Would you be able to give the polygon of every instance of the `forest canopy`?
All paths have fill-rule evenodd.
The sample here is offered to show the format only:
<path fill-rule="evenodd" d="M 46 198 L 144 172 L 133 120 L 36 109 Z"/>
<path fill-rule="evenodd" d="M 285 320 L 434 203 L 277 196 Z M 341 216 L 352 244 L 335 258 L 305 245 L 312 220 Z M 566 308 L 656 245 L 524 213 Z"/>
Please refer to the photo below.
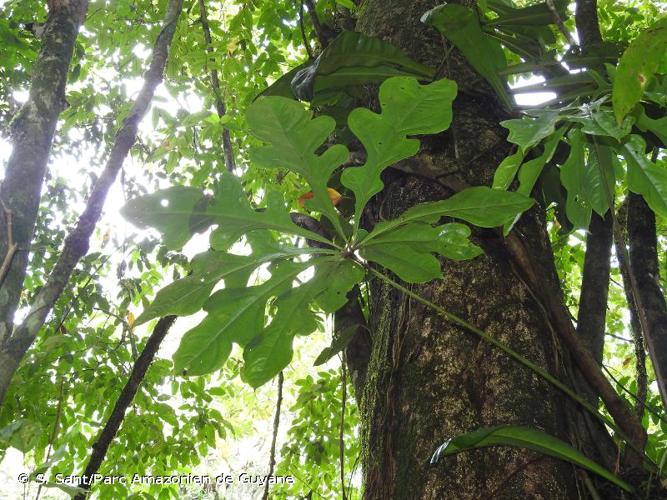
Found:
<path fill-rule="evenodd" d="M 667 4 L 648 0 L 464 0 L 445 3 L 431 0 L 0 0 L 0 496 L 11 498 L 608 498 L 667 498 L 667 64 Z"/>

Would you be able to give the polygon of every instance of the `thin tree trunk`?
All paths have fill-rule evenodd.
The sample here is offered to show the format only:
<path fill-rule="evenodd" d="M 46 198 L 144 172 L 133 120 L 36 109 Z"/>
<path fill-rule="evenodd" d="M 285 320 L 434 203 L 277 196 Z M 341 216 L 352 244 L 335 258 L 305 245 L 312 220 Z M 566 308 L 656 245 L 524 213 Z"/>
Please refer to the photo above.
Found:
<path fill-rule="evenodd" d="M 127 381 L 121 392 L 103 429 L 92 446 L 91 455 L 85 470 L 83 476 L 89 479 L 98 472 L 110 445 L 117 433 L 123 421 L 126 412 L 138 390 L 164 338 L 175 321 L 176 316 L 165 316 L 158 321 L 143 350 L 134 365 Z M 89 480 L 80 486 L 87 491 L 92 485 Z M 74 500 L 82 500 L 86 499 L 86 494 L 81 493 L 76 496 Z"/>
<path fill-rule="evenodd" d="M 216 68 L 212 66 L 209 71 L 211 85 L 214 95 L 217 114 L 221 119 L 226 113 L 226 107 L 222 96 L 218 72 Z M 233 173 L 235 166 L 234 154 L 229 129 L 223 126 L 222 134 L 223 150 L 226 169 Z M 212 39 L 209 26 L 205 0 L 199 0 L 200 18 L 206 44 L 206 52 L 213 52 Z M 214 60 L 210 60 L 208 64 L 214 64 Z"/>
<path fill-rule="evenodd" d="M 577 326 L 577 333 L 591 353 L 598 364 L 602 364 L 606 321 L 606 314 L 610 273 L 610 262 L 612 242 L 612 218 L 610 212 L 603 218 L 593 213 L 586 242 L 586 252 L 584 262 Z M 597 396 L 593 397 L 597 400 Z"/>
<path fill-rule="evenodd" d="M 631 193 L 629 197 L 628 212 L 628 236 L 630 247 L 630 266 L 634 281 L 636 292 L 635 300 L 639 309 L 639 314 L 643 316 L 643 331 L 656 378 L 663 405 L 667 410 L 667 308 L 664 295 L 659 283 L 659 274 L 655 218 L 654 214 L 641 196 Z"/>
<path fill-rule="evenodd" d="M 69 67 L 78 30 L 85 17 L 88 4 L 87 0 L 60 0 L 49 2 L 49 13 L 42 39 L 42 48 L 34 65 L 29 98 L 13 120 L 11 128 L 13 150 L 6 167 L 5 176 L 0 187 L 0 209 L 4 213 L 0 220 L 0 259 L 3 263 L 0 279 L 0 345 L 4 344 L 13 332 L 13 320 L 22 289 L 39 206 L 41 192 L 51 146 L 59 115 L 66 105 L 65 90 Z M 0 357 L 0 377 L 5 378 L 5 360 Z"/>
<path fill-rule="evenodd" d="M 526 425 L 566 439 L 566 408 L 560 394 L 503 354 L 382 283 L 371 281 L 370 327 L 372 332 L 372 349 L 361 406 L 365 497 L 370 498 L 570 498 L 574 493 L 573 475 L 566 464 L 527 451 L 500 447 L 464 453 L 431 467 L 427 461 L 437 446 L 450 437 L 484 426 L 505 424 Z M 448 135 L 427 142 L 414 162 L 424 161 L 441 167 L 442 174 L 458 177 L 467 184 L 489 184 L 494 168 L 509 151 L 504 130 L 497 124 L 506 117 L 485 83 L 455 51 L 444 66 L 442 44 L 436 32 L 418 22 L 423 13 L 439 1 L 367 0 L 362 7 L 358 29 L 367 34 L 381 37 L 406 51 L 409 55 L 432 66 L 450 68 L 446 76 L 456 80 L 460 91 L 454 106 L 454 123 Z M 413 288 L 417 293 L 473 323 L 539 365 L 559 374 L 558 354 L 549 326 L 528 290 L 506 261 L 484 256 L 465 263 L 443 262 L 444 280 Z M 393 218 L 414 203 L 448 197 L 453 193 L 435 182 L 390 171 L 385 177 L 385 190 L 370 210 L 369 219 Z M 549 247 L 537 215 L 528 216 L 533 227 L 521 226 L 535 246 Z"/>
<path fill-rule="evenodd" d="M 156 88 L 162 81 L 170 46 L 182 8 L 183 0 L 170 0 L 167 10 L 164 23 L 155 43 L 151 63 L 145 77 L 144 84 L 128 116 L 116 136 L 106 166 L 95 184 L 87 202 L 86 207 L 75 226 L 66 238 L 64 247 L 46 283 L 36 296 L 25 319 L 5 342 L 0 352 L 0 405 L 3 400 L 12 377 L 25 353 L 32 343 L 47 317 L 69 280 L 70 275 L 79 261 L 88 251 L 90 238 L 101 215 L 107 194 L 137 137 L 138 126 L 148 109 Z"/>

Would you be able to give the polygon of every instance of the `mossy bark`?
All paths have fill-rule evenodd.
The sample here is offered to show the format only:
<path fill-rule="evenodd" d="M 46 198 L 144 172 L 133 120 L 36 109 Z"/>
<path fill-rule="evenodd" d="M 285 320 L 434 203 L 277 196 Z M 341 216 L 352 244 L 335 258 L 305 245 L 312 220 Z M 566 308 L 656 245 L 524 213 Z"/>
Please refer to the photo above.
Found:
<path fill-rule="evenodd" d="M 536 375 L 509 359 L 506 355 L 380 282 L 371 282 L 371 314 L 372 348 L 361 405 L 365 498 L 570 498 L 574 493 L 573 471 L 567 464 L 523 449 L 494 447 L 445 458 L 435 466 L 429 464 L 430 456 L 445 439 L 485 426 L 509 424 L 529 426 L 563 438 L 567 434 L 562 396 Z M 423 141 L 420 155 L 384 176 L 385 190 L 371 204 L 368 217 L 372 220 L 394 217 L 417 202 L 450 197 L 452 184 L 489 184 L 495 167 L 510 152 L 505 130 L 497 123 L 509 116 L 497 103 L 486 83 L 454 51 L 445 62 L 443 44 L 438 34 L 418 21 L 424 12 L 438 3 L 434 1 L 368 0 L 364 3 L 356 29 L 389 41 L 419 61 L 445 69 L 445 75 L 457 81 L 459 94 L 454 105 L 454 122 L 447 134 Z M 484 256 L 468 262 L 443 261 L 444 279 L 422 286 L 414 287 L 414 291 L 476 325 L 538 364 L 558 374 L 561 362 L 553 335 L 528 290 L 504 259 Z M 556 279 L 540 214 L 535 210 L 521 226 L 532 249 L 539 253 L 547 268 L 545 279 Z"/>

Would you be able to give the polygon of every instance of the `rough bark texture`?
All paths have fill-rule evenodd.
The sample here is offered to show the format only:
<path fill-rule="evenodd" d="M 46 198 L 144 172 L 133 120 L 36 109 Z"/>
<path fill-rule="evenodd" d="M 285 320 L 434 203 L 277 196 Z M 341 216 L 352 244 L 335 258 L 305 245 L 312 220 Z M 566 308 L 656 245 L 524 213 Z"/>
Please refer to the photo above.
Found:
<path fill-rule="evenodd" d="M 593 355 L 598 364 L 602 363 L 604 343 L 606 312 L 609 287 L 611 249 L 612 245 L 612 218 L 610 212 L 603 219 L 598 214 L 593 214 L 589 228 L 589 233 L 586 240 L 586 252 L 584 261 L 583 274 L 579 304 L 579 312 L 577 322 L 577 333 Z"/>
<path fill-rule="evenodd" d="M 361 408 L 365 494 L 367 498 L 569 498 L 573 493 L 573 475 L 566 464 L 524 450 L 496 447 L 447 458 L 435 467 L 427 464 L 434 449 L 449 437 L 484 426 L 504 424 L 526 425 L 563 437 L 565 419 L 561 398 L 552 388 L 496 350 L 378 282 L 371 283 L 371 315 L 372 349 Z M 558 373 L 560 363 L 551 333 L 528 290 L 512 271 L 510 263 L 486 257 L 463 263 L 443 262 L 444 280 L 415 288 L 416 292 L 478 326 L 535 362 Z M 454 53 L 446 65 L 447 75 L 459 84 L 452 129 L 443 137 L 425 141 L 418 158 L 400 168 L 417 172 L 424 165 L 441 175 L 455 177 L 468 184 L 488 184 L 494 168 L 508 152 L 504 130 L 497 123 L 507 117 L 492 96 L 486 84 Z M 368 0 L 362 10 L 357 30 L 386 39 L 416 59 L 438 68 L 443 61 L 443 44 L 435 32 L 418 22 L 421 15 L 438 1 Z M 375 201 L 370 218 L 391 218 L 417 202 L 447 197 L 452 193 L 437 182 L 395 171 L 385 176 L 385 191 Z M 531 247 L 549 248 L 537 214 L 533 214 L 524 230 L 530 231 Z"/>
<path fill-rule="evenodd" d="M 645 340 L 653 366 L 664 407 L 667 408 L 667 308 L 664 296 L 659 283 L 659 276 L 655 216 L 641 196 L 631 193 L 629 197 L 628 212 L 628 235 L 630 246 L 630 264 L 637 292 L 636 301 L 643 319 Z"/>
<path fill-rule="evenodd" d="M 182 7 L 183 0 L 170 0 L 163 26 L 154 45 L 152 59 L 144 80 L 144 84 L 128 116 L 117 133 L 106 164 L 87 201 L 85 210 L 79 218 L 76 225 L 68 235 L 60 255 L 45 284 L 36 295 L 26 318 L 4 342 L 0 351 L 0 360 L 2 364 L 0 371 L 0 403 L 1 405 L 12 377 L 25 353 L 32 343 L 58 298 L 69 281 L 69 277 L 81 258 L 86 255 L 89 247 L 89 240 L 101 215 L 108 191 L 114 182 L 131 148 L 135 143 L 140 122 L 148 110 L 156 88 L 162 81 L 170 45 Z"/>
<path fill-rule="evenodd" d="M 27 266 L 29 250 L 34 231 L 42 186 L 50 150 L 59 114 L 65 107 L 65 87 L 74 45 L 79 28 L 86 14 L 87 0 L 49 2 L 49 15 L 42 38 L 42 49 L 34 65 L 29 97 L 11 124 L 13 150 L 6 167 L 5 176 L 0 187 L 0 211 L 4 210 L 7 217 L 0 217 L 0 260 L 4 259 L 8 252 L 11 239 L 18 247 L 0 280 L 0 344 L 12 334 L 14 316 L 19 300 Z M 8 234 L 9 219 L 11 223 L 12 235 Z M 0 367 L 5 365 L 4 359 L 0 359 Z"/>

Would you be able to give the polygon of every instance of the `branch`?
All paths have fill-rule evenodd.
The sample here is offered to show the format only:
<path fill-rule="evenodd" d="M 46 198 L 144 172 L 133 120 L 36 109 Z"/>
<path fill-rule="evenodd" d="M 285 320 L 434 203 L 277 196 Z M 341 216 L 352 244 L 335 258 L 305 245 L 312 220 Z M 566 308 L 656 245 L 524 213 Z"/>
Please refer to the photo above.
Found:
<path fill-rule="evenodd" d="M 270 452 L 268 477 L 272 477 L 276 461 L 275 456 L 277 437 L 279 427 L 281 410 L 283 395 L 283 390 L 284 378 L 282 370 L 278 375 L 278 380 L 277 397 L 276 408 L 273 425 L 273 431 Z M 270 482 L 268 479 L 265 484 L 262 500 L 268 500 Z"/>
<path fill-rule="evenodd" d="M 5 366 L 0 369 L 0 403 L 1 403 L 12 376 L 25 353 L 32 343 L 50 311 L 66 286 L 73 270 L 80 260 L 88 251 L 90 238 L 100 217 L 107 194 L 132 146 L 136 140 L 139 123 L 146 113 L 157 87 L 162 81 L 170 45 L 175 31 L 178 18 L 181 12 L 183 0 L 170 0 L 163 25 L 153 48 L 153 57 L 145 77 L 144 84 L 128 116 L 117 133 L 106 166 L 93 188 L 85 208 L 76 225 L 66 238 L 64 247 L 46 283 L 37 294 L 25 319 L 8 340 L 0 352 L 0 361 L 4 361 Z"/>
<path fill-rule="evenodd" d="M 565 25 L 563 20 L 558 12 L 553 0 L 546 0 L 546 4 L 551 13 L 555 23 L 557 27 L 561 33 L 572 47 L 577 46 L 576 42 L 569 31 Z"/>
<path fill-rule="evenodd" d="M 337 336 L 350 328 L 356 329 L 345 349 L 345 361 L 349 369 L 357 403 L 361 402 L 367 371 L 372 349 L 372 340 L 360 302 L 360 288 L 356 284 L 347 295 L 348 302 L 334 314 L 334 330 Z"/>
<path fill-rule="evenodd" d="M 630 248 L 629 256 L 631 273 L 630 277 L 633 288 L 635 301 L 639 311 L 639 317 L 655 373 L 657 383 L 664 407 L 667 409 L 667 307 L 659 282 L 659 274 L 655 218 L 654 214 L 640 195 L 630 193 L 628 208 L 628 233 Z"/>
<path fill-rule="evenodd" d="M 640 314 L 632 290 L 632 282 L 630 274 L 630 265 L 628 261 L 627 238 L 627 215 L 628 197 L 622 206 L 617 217 L 619 227 L 614 236 L 616 253 L 623 282 L 623 288 L 628 306 L 633 342 L 635 347 L 637 392 L 635 406 L 635 412 L 639 418 L 643 418 L 647 393 L 646 355 L 644 345 L 643 334 L 640 318 Z"/>
<path fill-rule="evenodd" d="M 215 99 L 217 114 L 221 119 L 226 113 L 226 109 L 221 93 L 219 77 L 217 69 L 214 67 L 210 69 L 210 79 Z M 235 168 L 235 164 L 229 128 L 223 126 L 222 137 L 224 158 L 226 167 L 229 172 L 233 172 Z M 205 0 L 199 0 L 200 18 L 206 43 L 206 50 L 209 54 L 213 51 L 211 34 L 208 21 Z"/>
<path fill-rule="evenodd" d="M 302 38 L 309 60 L 313 60 L 313 54 L 311 49 L 310 44 L 306 35 L 304 23 L 304 0 L 301 0 L 299 8 L 299 22 L 300 30 Z"/>
<path fill-rule="evenodd" d="M 602 43 L 602 39 L 599 26 L 597 11 L 597 0 L 579 0 L 576 2 L 575 21 L 576 27 L 581 47 L 585 52 Z"/>
<path fill-rule="evenodd" d="M 0 342 L 5 342 L 12 332 L 14 314 L 20 299 L 29 256 L 27 251 L 17 254 L 17 249 L 29 249 L 37 219 L 41 192 L 52 142 L 54 137 L 58 118 L 65 105 L 65 90 L 69 67 L 78 30 L 85 17 L 87 9 L 87 0 L 71 0 L 67 2 L 54 2 L 50 4 L 48 19 L 44 28 L 40 53 L 33 66 L 29 97 L 11 123 L 13 149 L 6 166 L 4 178 L 0 187 L 0 197 L 6 217 L 0 219 L 0 258 L 4 258 L 0 298 Z M 0 386 L 0 402 L 4 396 Z M 0 370 L 4 376 L 5 369 Z"/>
<path fill-rule="evenodd" d="M 345 453 L 344 432 L 345 414 L 346 408 L 347 388 L 346 365 L 345 355 L 343 354 L 341 361 L 341 379 L 342 389 L 341 412 L 339 435 L 339 453 L 340 475 L 342 499 L 346 500 L 347 498 L 345 490 L 345 479 L 344 475 L 345 471 Z"/>
<path fill-rule="evenodd" d="M 593 213 L 587 237 L 584 263 L 576 331 L 579 337 L 589 349 L 597 363 L 601 365 L 604 345 L 605 324 L 609 285 L 611 248 L 612 244 L 612 217 L 608 214 L 603 218 Z"/>
<path fill-rule="evenodd" d="M 646 432 L 641 423 L 628 406 L 620 397 L 602 372 L 599 365 L 587 348 L 581 341 L 571 321 L 567 310 L 559 294 L 553 292 L 550 286 L 544 286 L 544 281 L 535 268 L 528 252 L 524 245 L 516 235 L 511 233 L 505 240 L 506 247 L 512 259 L 517 265 L 527 286 L 538 299 L 545 311 L 548 320 L 573 357 L 575 363 L 592 389 L 598 393 L 613 419 L 626 436 L 635 451 L 628 456 L 630 467 L 641 466 L 642 458 L 637 452 L 643 450 L 646 443 Z"/>
<path fill-rule="evenodd" d="M 5 219 L 5 224 L 7 236 L 6 245 L 6 253 L 0 268 L 0 287 L 1 287 L 12 263 L 14 256 L 18 250 L 18 244 L 14 241 L 13 220 L 13 212 L 7 208 L 3 200 L 0 199 Z"/>
<path fill-rule="evenodd" d="M 162 342 L 177 316 L 165 316 L 158 321 L 143 350 L 133 367 L 132 371 L 115 404 L 113 409 L 103 429 L 92 447 L 91 455 L 83 476 L 89 479 L 98 472 L 112 441 L 115 437 L 125 416 L 126 411 L 137 392 L 140 385 Z M 86 481 L 81 486 L 84 490 L 89 490 L 91 486 L 91 481 Z M 81 493 L 76 496 L 74 500 L 84 500 L 86 495 Z"/>
<path fill-rule="evenodd" d="M 313 0 L 304 0 L 306 6 L 308 11 L 318 40 L 322 49 L 326 48 L 331 40 L 335 37 L 335 33 L 327 27 L 321 23 L 317 15 L 315 6 Z"/>

